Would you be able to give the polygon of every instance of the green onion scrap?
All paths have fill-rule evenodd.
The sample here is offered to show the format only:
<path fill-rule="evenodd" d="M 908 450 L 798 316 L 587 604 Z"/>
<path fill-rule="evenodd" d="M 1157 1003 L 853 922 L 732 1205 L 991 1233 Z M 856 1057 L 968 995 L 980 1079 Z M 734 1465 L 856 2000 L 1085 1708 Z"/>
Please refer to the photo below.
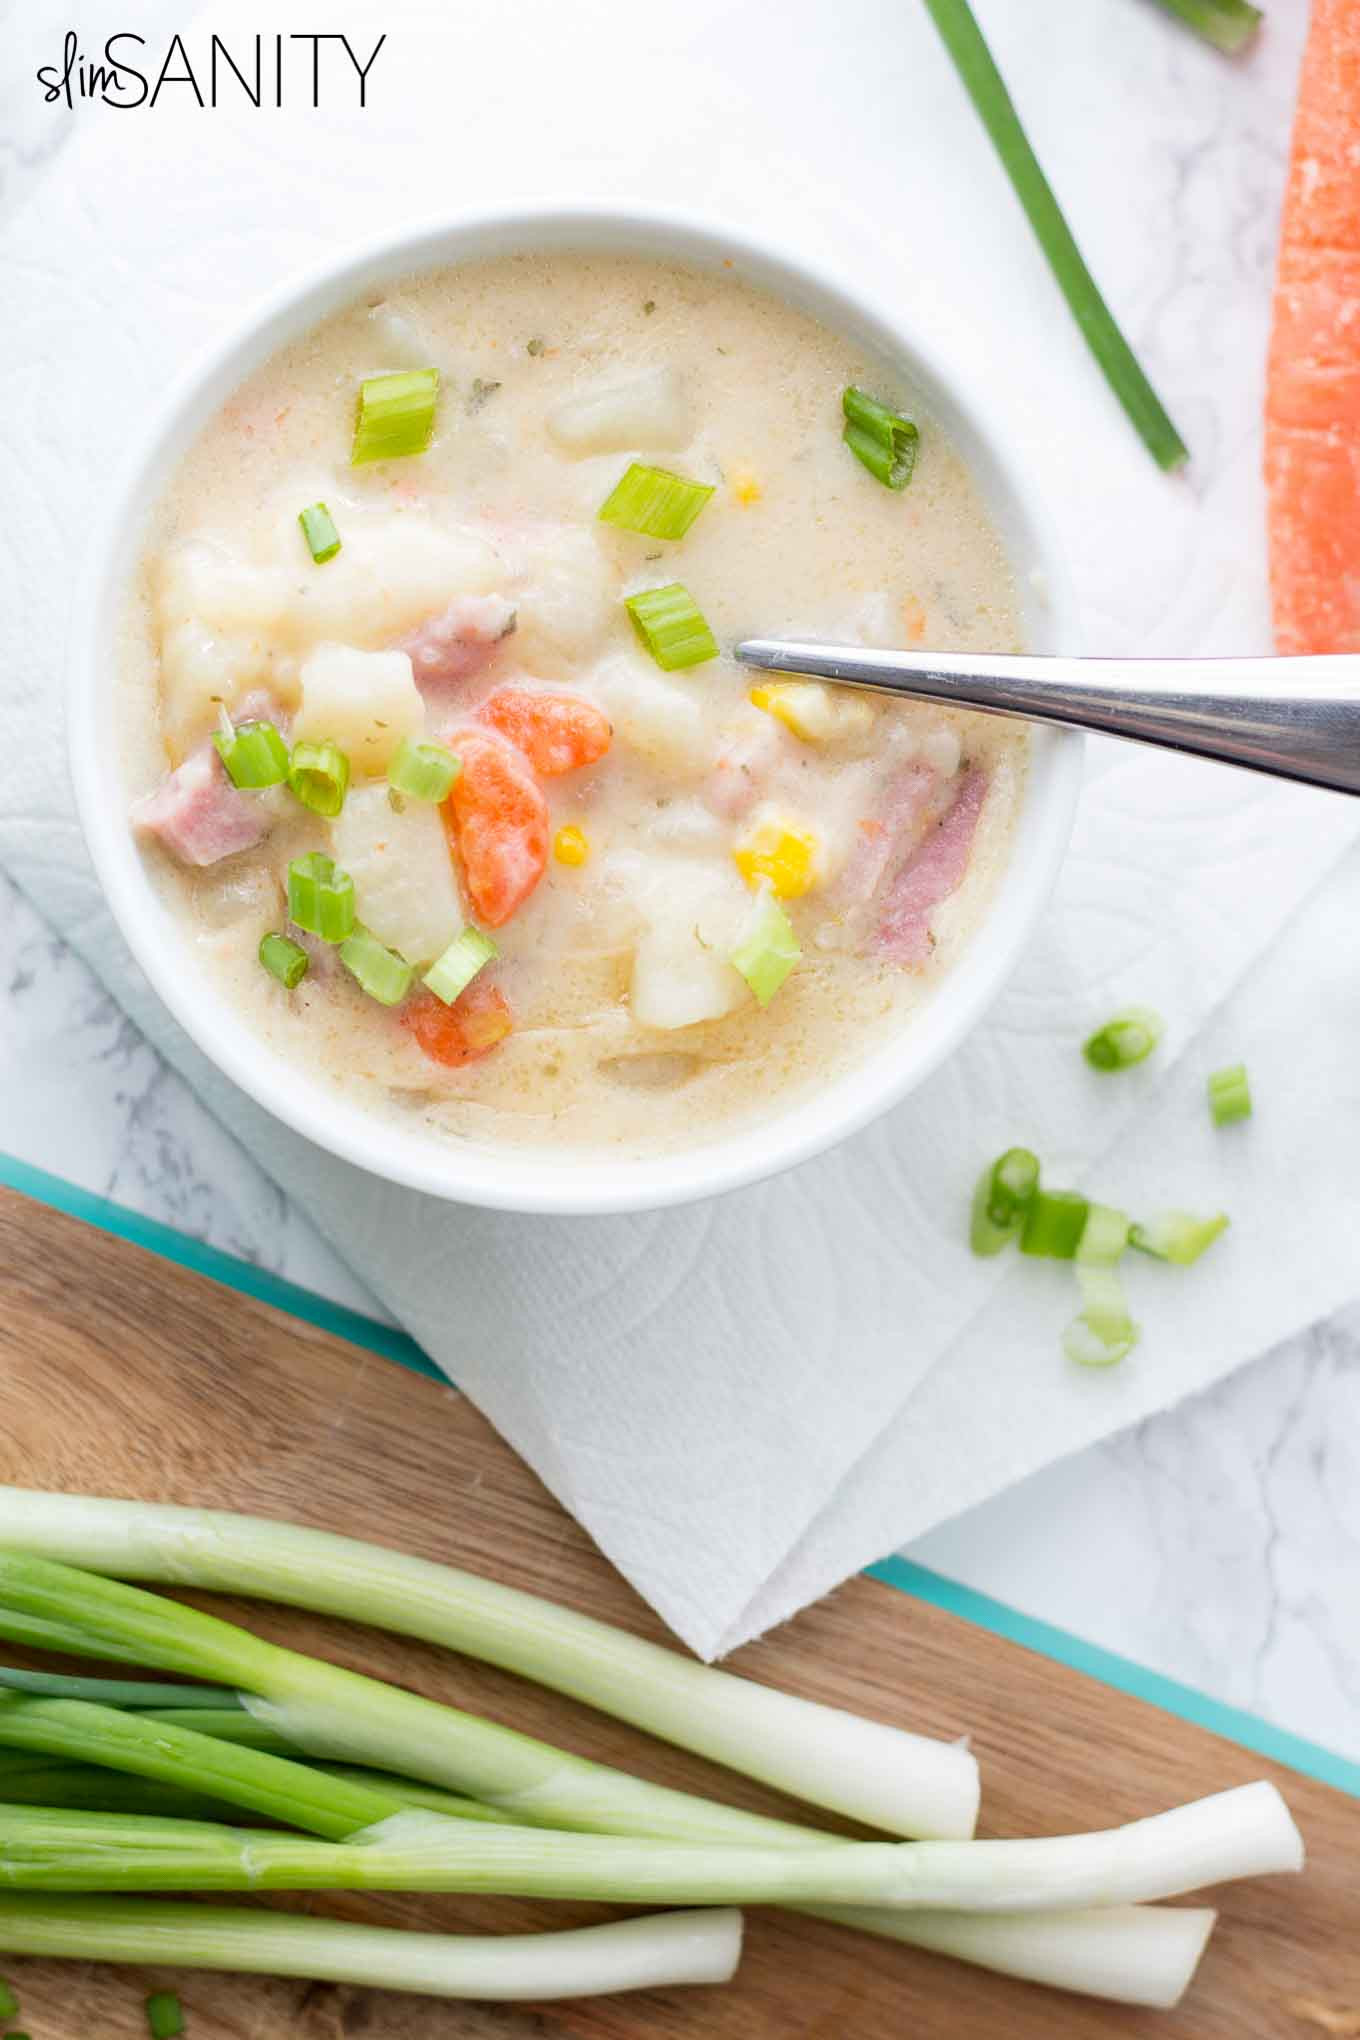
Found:
<path fill-rule="evenodd" d="M 352 932 L 340 945 L 339 953 L 341 961 L 356 979 L 365 993 L 383 1006 L 394 1006 L 400 1003 L 410 989 L 414 974 L 412 967 L 401 957 L 381 943 L 369 930 L 356 922 Z"/>
<path fill-rule="evenodd" d="M 347 756 L 332 742 L 316 743 L 303 741 L 294 746 L 288 777 L 290 790 L 302 805 L 322 817 L 332 818 L 341 813 L 349 786 L 350 768 Z"/>
<path fill-rule="evenodd" d="M 994 1255 L 1019 1234 L 1039 1186 L 1040 1166 L 1038 1159 L 1030 1150 L 1015 1148 L 1007 1151 L 983 1172 L 974 1195 L 969 1239 L 973 1252 L 982 1256 Z"/>
<path fill-rule="evenodd" d="M 367 379 L 361 385 L 350 465 L 420 454 L 428 448 L 433 432 L 439 377 L 436 368 L 395 372 Z"/>
<path fill-rule="evenodd" d="M 499 955 L 495 943 L 479 929 L 470 925 L 465 927 L 424 975 L 423 984 L 446 1005 L 452 1005 L 483 968 Z"/>
<path fill-rule="evenodd" d="M 292 991 L 308 972 L 309 960 L 306 950 L 284 934 L 277 932 L 267 932 L 261 939 L 258 951 L 258 959 L 264 968 L 288 991 Z"/>
<path fill-rule="evenodd" d="M 1105 1073 L 1133 1067 L 1147 1059 L 1158 1045 L 1164 1032 L 1164 1020 L 1155 1010 L 1146 1007 L 1134 1006 L 1122 1010 L 1089 1036 L 1083 1046 L 1084 1057 L 1092 1068 Z"/>
<path fill-rule="evenodd" d="M 1221 1127 L 1250 1119 L 1253 1107 L 1246 1065 L 1239 1063 L 1214 1072 L 1207 1078 L 1207 1092 L 1211 1116 L 1215 1125 Z"/>
<path fill-rule="evenodd" d="M 243 790 L 263 789 L 285 782 L 289 775 L 289 753 L 281 734 L 271 721 L 242 722 L 244 723 L 214 733 L 212 741 L 234 786 Z"/>
<path fill-rule="evenodd" d="M 884 485 L 895 492 L 905 489 L 914 472 L 919 446 L 919 432 L 915 423 L 853 385 L 843 391 L 842 405 L 845 419 L 843 440 L 859 461 Z"/>
<path fill-rule="evenodd" d="M 667 540 L 683 538 L 714 493 L 714 486 L 701 484 L 662 469 L 635 462 L 630 465 L 599 511 L 599 521 L 646 536 Z"/>
<path fill-rule="evenodd" d="M 0 1978 L 0 2020 L 8 2020 L 16 2016 L 19 2010 L 19 1999 L 7 1979 Z"/>
<path fill-rule="evenodd" d="M 625 605 L 641 640 L 663 671 L 682 670 L 705 662 L 719 655 L 717 640 L 685 585 L 676 583 L 643 591 L 626 598 Z"/>
<path fill-rule="evenodd" d="M 440 803 L 446 798 L 461 772 L 461 761 L 442 745 L 431 742 L 420 742 L 404 737 L 390 760 L 387 776 L 390 786 L 399 794 L 422 801 Z"/>
<path fill-rule="evenodd" d="M 1089 1201 L 1077 1192 L 1036 1190 L 1025 1214 L 1020 1237 L 1020 1250 L 1027 1255 L 1069 1260 L 1075 1259 L 1090 1209 Z"/>
<path fill-rule="evenodd" d="M 158 1992 L 146 1997 L 145 2012 L 151 2040 L 175 2040 L 185 2031 L 185 2020 L 180 2000 L 174 1992 Z"/>
<path fill-rule="evenodd" d="M 1161 0 L 1162 7 L 1178 17 L 1223 54 L 1234 55 L 1245 49 L 1265 19 L 1260 9 L 1245 0 Z"/>
<path fill-rule="evenodd" d="M 986 42 L 966 0 L 924 0 L 928 10 L 987 131 L 1076 322 L 1113 391 L 1151 454 L 1163 469 L 1176 469 L 1189 457 L 1187 449 L 1115 321 L 1079 249 L 1029 141 Z"/>
<path fill-rule="evenodd" d="M 1129 1244 L 1138 1251 L 1178 1266 L 1192 1266 L 1229 1227 L 1229 1217 L 1221 1213 L 1209 1218 L 1201 1218 L 1182 1211 L 1171 1210 L 1156 1215 L 1148 1221 L 1132 1225 Z"/>
<path fill-rule="evenodd" d="M 1109 1366 L 1125 1358 L 1138 1341 L 1139 1332 L 1130 1315 L 1117 1267 L 1130 1241 L 1130 1222 L 1126 1214 L 1107 1205 L 1090 1204 L 1075 1255 L 1077 1277 L 1084 1308 L 1068 1327 L 1063 1343 L 1068 1358 L 1083 1366 Z"/>
<path fill-rule="evenodd" d="M 341 539 L 327 506 L 321 501 L 300 511 L 298 520 L 313 560 L 319 566 L 335 556 L 341 548 Z"/>
<path fill-rule="evenodd" d="M 757 903 L 742 941 L 731 951 L 729 960 L 745 981 L 760 1007 L 767 1007 L 801 957 L 801 951 L 789 916 L 767 887 Z"/>
<path fill-rule="evenodd" d="M 287 877 L 289 918 L 299 928 L 332 944 L 343 943 L 356 927 L 356 909 L 353 882 L 348 873 L 336 867 L 332 859 L 322 853 L 315 852 L 293 859 L 289 864 Z"/>

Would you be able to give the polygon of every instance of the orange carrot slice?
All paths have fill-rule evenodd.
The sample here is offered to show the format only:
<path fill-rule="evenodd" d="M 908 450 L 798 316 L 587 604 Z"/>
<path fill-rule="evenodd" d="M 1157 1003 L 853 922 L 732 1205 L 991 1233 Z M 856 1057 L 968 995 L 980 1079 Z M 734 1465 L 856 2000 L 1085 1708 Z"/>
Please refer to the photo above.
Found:
<path fill-rule="evenodd" d="M 525 755 L 497 733 L 467 729 L 452 734 L 463 769 L 444 806 L 445 827 L 456 847 L 466 888 L 479 921 L 491 929 L 502 925 L 535 888 L 542 876 L 548 860 L 549 820 L 548 806 Z"/>
<path fill-rule="evenodd" d="M 1272 591 L 1276 644 L 1281 653 L 1360 651 L 1360 9 L 1353 0 L 1313 0 L 1311 27 L 1301 77 L 1280 255 L 1269 363 L 1266 414 L 1266 466 Z"/>
<path fill-rule="evenodd" d="M 537 771 L 545 776 L 556 776 L 594 763 L 610 749 L 612 727 L 601 711 L 585 698 L 573 694 L 505 687 L 488 696 L 477 711 L 478 719 L 499 730 L 507 739 L 525 753 Z"/>
<path fill-rule="evenodd" d="M 513 1028 L 513 1014 L 501 989 L 478 978 L 449 1006 L 423 992 L 403 1009 L 401 1021 L 423 1052 L 430 1059 L 446 1067 L 459 1067 L 485 1057 Z"/>

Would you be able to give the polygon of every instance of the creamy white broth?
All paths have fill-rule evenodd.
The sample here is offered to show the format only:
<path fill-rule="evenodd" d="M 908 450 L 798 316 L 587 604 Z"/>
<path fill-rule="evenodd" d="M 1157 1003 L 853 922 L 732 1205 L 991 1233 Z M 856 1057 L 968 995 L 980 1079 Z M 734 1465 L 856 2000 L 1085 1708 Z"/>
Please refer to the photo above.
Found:
<path fill-rule="evenodd" d="M 579 693 L 609 716 L 614 738 L 598 763 L 541 781 L 552 830 L 580 828 L 589 856 L 575 868 L 550 855 L 538 887 L 493 934 L 500 956 L 487 972 L 513 1012 L 513 1030 L 481 1059 L 451 1069 L 426 1058 L 396 1012 L 377 1005 L 318 943 L 305 980 L 288 994 L 258 964 L 260 935 L 284 927 L 288 859 L 344 836 L 279 789 L 253 796 L 274 818 L 265 841 L 201 869 L 186 867 L 150 840 L 144 855 L 185 942 L 255 1034 L 384 1113 L 418 1118 L 448 1135 L 648 1152 L 693 1143 L 831 1078 L 910 1019 L 967 943 L 1005 862 L 1026 764 L 1024 732 L 988 720 L 834 694 L 831 741 L 807 741 L 748 699 L 756 678 L 723 657 L 664 674 L 636 639 L 622 598 L 675 579 L 689 587 L 722 647 L 747 634 L 781 632 L 976 650 L 1020 647 L 1010 567 L 964 468 L 907 382 L 833 332 L 728 273 L 569 255 L 474 264 L 416 277 L 329 320 L 262 367 L 204 429 L 158 509 L 128 609 L 120 661 L 126 784 L 138 796 L 204 743 L 219 711 L 297 713 L 302 667 L 322 643 L 376 653 L 396 646 L 457 595 L 507 597 L 517 626 L 424 725 L 458 751 L 456 729 L 487 695 L 508 685 Z M 884 887 L 869 901 L 845 896 L 857 851 L 892 787 L 912 765 L 932 773 L 927 831 L 978 767 L 987 791 L 962 884 L 930 910 L 930 955 L 912 968 L 870 953 Z M 683 1016 L 665 960 L 695 927 L 721 975 L 753 900 L 732 853 L 765 815 L 814 839 L 812 889 L 783 901 L 803 953 L 766 1010 L 732 982 L 732 1011 L 685 1025 L 643 1025 L 637 1016 Z M 355 396 L 363 376 L 430 364 L 442 375 L 434 443 L 425 455 L 350 468 Z M 634 458 L 716 486 L 686 538 L 670 544 L 602 526 L 599 507 Z M 840 394 L 855 381 L 917 417 L 922 436 L 915 475 L 901 494 L 879 485 L 840 444 Z M 582 452 L 571 441 L 598 426 L 600 404 L 573 415 L 569 400 L 602 394 L 605 415 L 629 409 L 618 388 L 638 383 L 656 438 Z M 314 566 L 296 524 L 301 507 L 326 501 L 343 540 L 335 560 Z M 753 806 L 734 817 L 717 760 L 759 782 Z M 386 783 L 357 773 L 354 793 Z"/>

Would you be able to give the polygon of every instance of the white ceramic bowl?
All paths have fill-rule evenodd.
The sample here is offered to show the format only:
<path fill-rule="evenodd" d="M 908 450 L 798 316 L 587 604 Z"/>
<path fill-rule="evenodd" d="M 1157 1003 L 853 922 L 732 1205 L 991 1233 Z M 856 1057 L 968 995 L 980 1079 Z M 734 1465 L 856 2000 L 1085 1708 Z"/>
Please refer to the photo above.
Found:
<path fill-rule="evenodd" d="M 855 1131 L 909 1093 L 962 1041 L 1006 980 L 1044 909 L 1068 839 L 1080 776 L 1080 738 L 1035 729 L 1028 783 L 1011 859 L 989 911 L 961 959 L 909 1027 L 848 1071 L 764 1120 L 708 1139 L 683 1152 L 644 1159 L 452 1140 L 381 1120 L 264 1046 L 188 957 L 147 876 L 125 816 L 107 660 L 117 614 L 151 506 L 202 424 L 248 374 L 279 347 L 367 289 L 428 266 L 527 249 L 643 253 L 714 269 L 730 260 L 737 275 L 772 291 L 904 369 L 968 463 L 1015 566 L 1028 644 L 1035 650 L 1075 650 L 1074 614 L 1064 569 L 1048 525 L 1004 455 L 1005 431 L 985 423 L 985 406 L 956 389 L 941 341 L 914 330 L 902 315 L 790 253 L 710 223 L 667 213 L 554 205 L 476 212 L 367 247 L 261 305 L 179 384 L 115 494 L 78 616 L 68 690 L 70 752 L 76 799 L 88 846 L 115 918 L 146 975 L 187 1033 L 247 1094 L 322 1147 L 387 1179 L 454 1200 L 522 1211 L 583 1214 L 658 1208 L 737 1187 L 797 1163 Z M 774 632 L 780 618 L 751 619 Z"/>

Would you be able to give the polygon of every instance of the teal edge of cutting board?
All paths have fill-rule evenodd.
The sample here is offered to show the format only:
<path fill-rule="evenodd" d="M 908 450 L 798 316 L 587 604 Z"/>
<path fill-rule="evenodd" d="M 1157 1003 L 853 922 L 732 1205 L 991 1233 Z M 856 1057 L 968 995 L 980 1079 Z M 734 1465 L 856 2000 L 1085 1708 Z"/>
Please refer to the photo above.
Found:
<path fill-rule="evenodd" d="M 868 1576 L 940 1609 L 1346 1793 L 1360 1798 L 1360 1764 L 1038 1619 L 897 1555 L 866 1568 Z M 407 1334 L 50 1174 L 16 1158 L 0 1155 L 0 1184 L 301 1319 L 437 1382 L 446 1377 Z"/>

